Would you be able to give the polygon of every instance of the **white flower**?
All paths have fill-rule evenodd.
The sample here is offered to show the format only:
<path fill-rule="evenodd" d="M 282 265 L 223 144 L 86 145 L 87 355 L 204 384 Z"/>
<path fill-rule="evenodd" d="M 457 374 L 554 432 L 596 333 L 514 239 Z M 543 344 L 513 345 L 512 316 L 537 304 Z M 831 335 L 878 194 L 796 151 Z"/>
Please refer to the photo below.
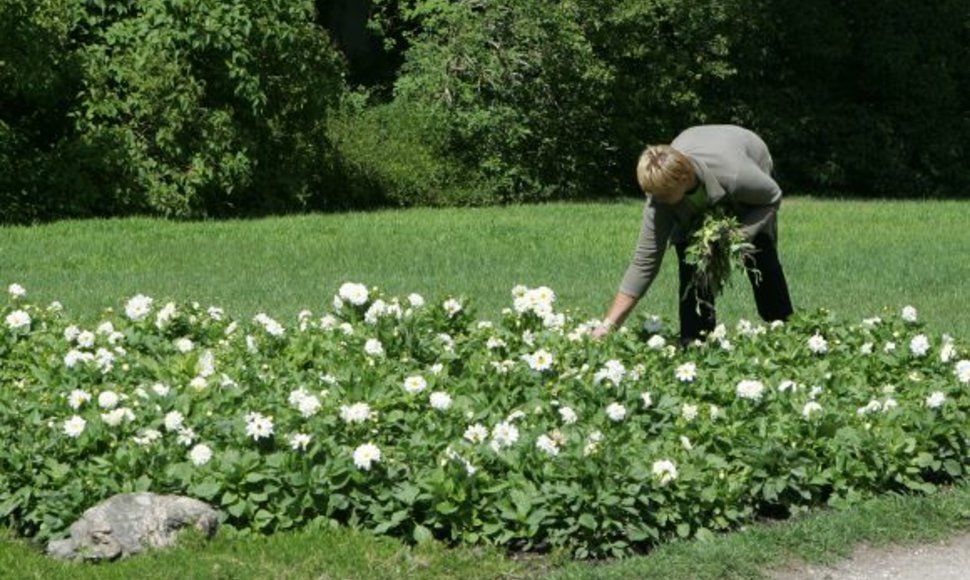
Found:
<path fill-rule="evenodd" d="M 533 370 L 541 372 L 550 369 L 554 363 L 554 359 L 553 355 L 544 349 L 540 349 L 534 353 L 525 355 L 522 357 L 527 363 L 529 367 Z"/>
<path fill-rule="evenodd" d="M 422 376 L 418 375 L 406 377 L 403 386 L 405 391 L 410 394 L 416 394 L 424 391 L 427 387 L 427 382 Z"/>
<path fill-rule="evenodd" d="M 246 415 L 246 424 L 245 429 L 246 435 L 251 437 L 256 441 L 269 437 L 273 434 L 274 426 L 272 417 L 263 415 L 257 412 L 253 412 Z"/>
<path fill-rule="evenodd" d="M 17 283 L 13 283 L 8 286 L 8 292 L 10 296 L 14 299 L 21 299 L 25 297 L 27 293 L 23 286 Z"/>
<path fill-rule="evenodd" d="M 199 466 L 205 465 L 207 463 L 211 460 L 213 454 L 211 448 L 204 444 L 197 444 L 190 450 L 189 455 L 190 460 L 194 465 Z"/>
<path fill-rule="evenodd" d="M 947 364 L 956 354 L 956 349 L 952 337 L 948 335 L 944 334 L 940 351 L 940 361 Z"/>
<path fill-rule="evenodd" d="M 282 337 L 285 333 L 285 329 L 280 323 L 264 313 L 258 313 L 253 320 L 262 326 L 265 331 L 272 336 L 277 337 Z"/>
<path fill-rule="evenodd" d="M 813 386 L 810 391 L 809 394 L 809 398 L 812 400 L 816 399 L 823 391 L 823 388 L 820 386 Z"/>
<path fill-rule="evenodd" d="M 355 331 L 353 327 L 350 323 L 344 322 L 338 325 L 339 330 L 348 336 L 353 335 Z M 381 346 L 381 353 L 383 353 L 383 350 Z M 377 345 L 380 345 L 379 341 Z"/>
<path fill-rule="evenodd" d="M 651 406 L 653 402 L 651 393 L 647 392 L 642 392 L 640 396 L 644 406 L 646 408 Z"/>
<path fill-rule="evenodd" d="M 647 343 L 647 347 L 656 350 L 662 349 L 666 346 L 667 342 L 664 337 L 658 334 L 654 334 L 648 339 Z"/>
<path fill-rule="evenodd" d="M 184 354 L 190 352 L 194 349 L 194 344 L 192 340 L 186 337 L 178 338 L 174 343 L 175 349 Z"/>
<path fill-rule="evenodd" d="M 86 420 L 79 416 L 75 415 L 63 422 L 63 431 L 68 437 L 77 438 L 82 434 L 86 426 Z"/>
<path fill-rule="evenodd" d="M 176 305 L 172 302 L 167 302 L 157 314 L 155 324 L 157 328 L 162 329 L 166 328 L 177 315 Z"/>
<path fill-rule="evenodd" d="M 292 406 L 296 407 L 304 418 L 308 418 L 314 415 L 319 411 L 321 404 L 318 398 L 301 387 L 291 392 L 289 396 L 288 401 Z"/>
<path fill-rule="evenodd" d="M 435 392 L 430 395 L 430 404 L 435 410 L 444 411 L 451 407 L 452 401 L 451 396 L 444 392 Z"/>
<path fill-rule="evenodd" d="M 488 432 L 487 428 L 480 424 L 476 423 L 476 424 L 469 426 L 465 431 L 463 435 L 464 438 L 472 443 L 482 443 L 488 436 Z"/>
<path fill-rule="evenodd" d="M 945 394 L 940 391 L 934 391 L 931 395 L 926 398 L 926 406 L 930 408 L 937 408 L 941 407 L 944 403 L 946 399 Z"/>
<path fill-rule="evenodd" d="M 559 408 L 559 413 L 564 424 L 572 424 L 576 423 L 578 419 L 577 415 L 573 409 L 567 406 Z"/>
<path fill-rule="evenodd" d="M 627 413 L 626 408 L 621 404 L 614 402 L 607 406 L 606 411 L 607 416 L 612 420 L 616 422 L 622 421 L 625 417 Z"/>
<path fill-rule="evenodd" d="M 558 456 L 560 449 L 556 442 L 547 435 L 543 434 L 538 437 L 536 441 L 536 448 L 553 457 Z"/>
<path fill-rule="evenodd" d="M 64 329 L 63 338 L 69 343 L 74 342 L 78 337 L 82 331 L 75 325 L 71 325 Z"/>
<path fill-rule="evenodd" d="M 76 338 L 77 344 L 82 348 L 93 348 L 95 341 L 95 334 L 90 331 L 81 331 Z"/>
<path fill-rule="evenodd" d="M 925 356 L 930 348 L 930 344 L 927 336 L 923 334 L 919 334 L 912 339 L 909 345 L 910 351 L 914 356 L 919 357 Z"/>
<path fill-rule="evenodd" d="M 453 317 L 459 313 L 463 308 L 461 303 L 457 300 L 452 298 L 447 300 L 443 303 L 443 307 L 449 317 Z"/>
<path fill-rule="evenodd" d="M 370 406 L 366 403 L 360 402 L 348 406 L 346 405 L 341 406 L 340 411 L 340 415 L 341 419 L 348 423 L 361 423 L 369 420 L 372 416 L 372 412 Z"/>
<path fill-rule="evenodd" d="M 184 427 L 184 416 L 179 411 L 171 411 L 165 415 L 163 422 L 167 431 L 178 431 Z"/>
<path fill-rule="evenodd" d="M 444 365 L 441 363 L 435 363 L 429 367 L 429 371 L 432 375 L 437 376 L 441 375 L 444 370 Z"/>
<path fill-rule="evenodd" d="M 132 438 L 135 443 L 142 446 L 150 445 L 162 437 L 162 433 L 156 430 L 148 428 L 141 431 L 141 434 Z"/>
<path fill-rule="evenodd" d="M 419 294 L 415 293 L 411 293 L 408 297 L 409 304 L 416 309 L 425 305 L 425 301 L 423 297 Z"/>
<path fill-rule="evenodd" d="M 353 460 L 355 465 L 360 469 L 369 470 L 373 464 L 379 462 L 382 456 L 379 448 L 375 445 L 371 443 L 367 443 L 357 447 L 353 453 Z"/>
<path fill-rule="evenodd" d="M 724 416 L 724 413 L 722 409 L 716 405 L 712 404 L 709 407 L 709 414 L 711 420 L 715 420 L 719 418 Z"/>
<path fill-rule="evenodd" d="M 688 437 L 681 435 L 680 440 L 682 446 L 686 451 L 690 451 L 693 449 L 693 445 Z"/>
<path fill-rule="evenodd" d="M 492 430 L 492 446 L 495 451 L 505 447 L 511 447 L 519 438 L 519 433 L 518 428 L 510 422 L 499 422 Z"/>
<path fill-rule="evenodd" d="M 913 323 L 917 322 L 918 318 L 918 314 L 916 309 L 912 306 L 905 306 L 901 312 L 901 317 L 904 321 L 909 323 Z"/>
<path fill-rule="evenodd" d="M 368 290 L 365 285 L 356 283 L 347 282 L 342 285 L 338 292 L 338 297 L 343 300 L 349 302 L 354 305 L 360 306 L 367 302 L 369 295 Z"/>
<path fill-rule="evenodd" d="M 813 414 L 822 412 L 822 406 L 818 403 L 814 401 L 809 401 L 804 405 L 802 410 L 802 414 L 804 418 L 809 419 Z"/>
<path fill-rule="evenodd" d="M 383 346 L 379 340 L 371 338 L 367 340 L 364 347 L 364 352 L 370 356 L 379 357 L 383 356 L 385 352 Z"/>
<path fill-rule="evenodd" d="M 765 388 L 762 382 L 755 380 L 746 379 L 739 382 L 736 387 L 737 397 L 756 401 L 760 401 L 764 393 Z"/>
<path fill-rule="evenodd" d="M 857 414 L 861 416 L 873 413 L 878 412 L 882 409 L 882 404 L 877 400 L 873 399 L 866 405 L 857 409 Z"/>
<path fill-rule="evenodd" d="M 211 306 L 207 309 L 207 313 L 210 318 L 215 321 L 221 321 L 224 317 L 224 311 L 221 307 Z"/>
<path fill-rule="evenodd" d="M 890 410 L 898 407 L 898 403 L 894 398 L 889 397 L 883 402 L 882 407 L 883 411 L 886 412 L 890 411 Z"/>
<path fill-rule="evenodd" d="M 515 410 L 507 416 L 506 420 L 510 422 L 526 417 L 526 413 L 520 410 Z"/>
<path fill-rule="evenodd" d="M 128 318 L 133 321 L 140 321 L 146 318 L 150 312 L 153 301 L 151 297 L 139 294 L 130 299 L 126 304 L 125 311 Z"/>
<path fill-rule="evenodd" d="M 784 392 L 791 391 L 793 392 L 797 390 L 799 386 L 795 381 L 785 379 L 781 382 L 778 387 L 778 392 Z"/>
<path fill-rule="evenodd" d="M 499 338 L 494 337 L 490 337 L 486 343 L 486 347 L 490 350 L 494 350 L 499 348 L 503 348 L 506 346 L 506 342 Z"/>
<path fill-rule="evenodd" d="M 151 388 L 155 394 L 160 397 L 164 397 L 168 395 L 170 391 L 169 387 L 163 383 L 154 383 Z"/>
<path fill-rule="evenodd" d="M 684 419 L 688 421 L 694 420 L 698 415 L 698 406 L 696 405 L 684 403 L 681 409 L 681 414 Z"/>
<path fill-rule="evenodd" d="M 186 427 L 178 430 L 176 439 L 177 443 L 184 446 L 188 446 L 193 443 L 197 436 L 196 432 L 192 429 Z"/>
<path fill-rule="evenodd" d="M 108 425 L 113 427 L 119 425 L 123 420 L 132 421 L 136 418 L 133 413 L 128 407 L 119 407 L 101 415 L 102 421 Z"/>
<path fill-rule="evenodd" d="M 874 343 L 868 342 L 863 344 L 860 348 L 860 354 L 867 355 L 872 354 L 874 346 Z"/>
<path fill-rule="evenodd" d="M 965 384 L 970 383 L 970 360 L 961 360 L 956 363 L 955 368 L 955 373 L 957 377 L 958 381 Z"/>
<path fill-rule="evenodd" d="M 654 334 L 658 333 L 662 330 L 663 326 L 662 320 L 659 316 L 655 315 L 650 315 L 645 318 L 643 325 L 643 330 L 650 334 Z"/>
<path fill-rule="evenodd" d="M 696 378 L 696 365 L 692 362 L 688 362 L 680 365 L 675 371 L 675 375 L 678 380 L 682 382 L 693 382 Z"/>
<path fill-rule="evenodd" d="M 207 388 L 208 384 L 206 378 L 201 376 L 197 376 L 189 381 L 189 387 L 197 391 L 201 391 Z"/>
<path fill-rule="evenodd" d="M 311 436 L 303 433 L 294 433 L 289 436 L 289 443 L 291 448 L 295 451 L 305 451 L 309 445 L 311 440 Z"/>
<path fill-rule="evenodd" d="M 815 354 L 825 354 L 828 350 L 828 344 L 824 337 L 817 333 L 808 340 L 809 350 Z"/>
<path fill-rule="evenodd" d="M 80 362 L 86 362 L 94 359 L 94 355 L 90 353 L 84 352 L 74 349 L 73 349 L 67 353 L 64 358 L 64 363 L 67 368 L 73 368 Z"/>
<path fill-rule="evenodd" d="M 98 397 L 98 406 L 104 409 L 112 409 L 119 403 L 120 399 L 116 393 L 112 391 L 102 391 Z"/>
<path fill-rule="evenodd" d="M 598 431 L 593 431 L 587 438 L 587 442 L 584 448 L 584 456 L 592 455 L 598 451 L 599 445 L 603 438 L 602 432 Z"/>
<path fill-rule="evenodd" d="M 364 319 L 367 324 L 374 325 L 378 322 L 381 317 L 387 313 L 387 305 L 382 299 L 376 299 L 371 305 L 365 313 Z"/>
<path fill-rule="evenodd" d="M 652 472 L 654 476 L 659 478 L 662 485 L 664 485 L 676 479 L 678 474 L 675 464 L 671 461 L 665 459 L 654 462 L 652 468 Z"/>
<path fill-rule="evenodd" d="M 598 384 L 604 381 L 609 381 L 615 386 L 620 384 L 626 374 L 626 369 L 620 361 L 615 359 L 606 361 L 605 365 L 593 375 L 593 383 Z"/>
<path fill-rule="evenodd" d="M 883 349 L 885 353 L 890 353 L 895 351 L 896 350 L 896 346 L 895 342 L 888 342 L 884 345 Z"/>
<path fill-rule="evenodd" d="M 78 389 L 74 389 L 68 396 L 68 404 L 72 409 L 76 410 L 83 404 L 91 400 L 91 396 L 88 392 Z"/>
<path fill-rule="evenodd" d="M 6 320 L 7 327 L 13 330 L 18 330 L 31 327 L 31 317 L 25 310 L 16 310 L 7 315 Z"/>
<path fill-rule="evenodd" d="M 448 352 L 452 352 L 454 348 L 454 340 L 449 334 L 445 333 L 439 333 L 436 338 L 442 343 L 444 350 Z"/>
<path fill-rule="evenodd" d="M 708 338 L 714 340 L 721 341 L 727 339 L 727 330 L 725 324 L 718 324 L 713 331 L 708 334 Z"/>
<path fill-rule="evenodd" d="M 863 328 L 873 328 L 877 325 L 881 323 L 882 321 L 880 317 L 872 317 L 870 318 L 863 319 L 862 324 Z"/>

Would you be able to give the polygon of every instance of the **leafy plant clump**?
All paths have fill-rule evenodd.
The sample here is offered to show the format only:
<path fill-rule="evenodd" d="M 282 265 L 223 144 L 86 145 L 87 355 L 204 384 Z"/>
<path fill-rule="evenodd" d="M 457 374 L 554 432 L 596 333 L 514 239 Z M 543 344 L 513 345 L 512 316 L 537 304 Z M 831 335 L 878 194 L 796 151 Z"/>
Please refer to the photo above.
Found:
<path fill-rule="evenodd" d="M 722 293 L 735 271 L 747 271 L 759 275 L 758 271 L 754 268 L 754 245 L 746 240 L 740 223 L 736 217 L 717 208 L 705 214 L 701 223 L 691 234 L 685 254 L 685 262 L 695 268 L 687 292 L 694 292 L 699 309 L 702 304 L 708 304 Z"/>
<path fill-rule="evenodd" d="M 93 325 L 81 326 L 58 305 L 29 304 L 24 289 L 13 284 L 0 315 L 0 523 L 37 540 L 61 536 L 84 509 L 118 492 L 146 490 L 195 496 L 220 509 L 223 526 L 241 533 L 266 533 L 303 527 L 348 526 L 420 541 L 434 538 L 451 543 L 488 543 L 526 551 L 560 546 L 578 557 L 623 556 L 675 538 L 698 537 L 736 528 L 760 516 L 779 516 L 823 505 L 842 506 L 884 492 L 928 492 L 967 475 L 970 366 L 966 348 L 951 337 L 927 334 L 911 307 L 850 325 L 822 312 L 765 327 L 741 320 L 733 330 L 720 325 L 702 345 L 680 350 L 659 321 L 651 317 L 641 333 L 625 330 L 596 341 L 589 336 L 596 323 L 555 309 L 551 289 L 515 287 L 512 306 L 496 321 L 476 320 L 468 300 L 385 297 L 379 290 L 348 282 L 321 313 L 304 312 L 282 323 L 265 314 L 237 321 L 217 307 L 133 297 Z"/>

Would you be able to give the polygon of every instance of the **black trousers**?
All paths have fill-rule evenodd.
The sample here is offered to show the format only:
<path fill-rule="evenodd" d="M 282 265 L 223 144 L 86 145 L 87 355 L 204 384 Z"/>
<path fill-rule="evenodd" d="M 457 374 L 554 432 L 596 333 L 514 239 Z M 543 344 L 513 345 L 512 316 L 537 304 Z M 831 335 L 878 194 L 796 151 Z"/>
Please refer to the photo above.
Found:
<path fill-rule="evenodd" d="M 768 322 L 779 320 L 786 321 L 793 311 L 787 283 L 774 241 L 766 234 L 758 234 L 752 242 L 756 249 L 753 255 L 755 269 L 760 272 L 760 279 L 748 271 L 758 312 L 762 319 Z M 701 303 L 698 309 L 698 300 L 693 289 L 688 290 L 695 268 L 685 262 L 686 244 L 676 244 L 679 266 L 679 276 L 680 298 L 679 311 L 681 334 L 681 340 L 686 344 L 713 330 L 716 325 L 716 310 L 713 296 L 701 294 Z"/>

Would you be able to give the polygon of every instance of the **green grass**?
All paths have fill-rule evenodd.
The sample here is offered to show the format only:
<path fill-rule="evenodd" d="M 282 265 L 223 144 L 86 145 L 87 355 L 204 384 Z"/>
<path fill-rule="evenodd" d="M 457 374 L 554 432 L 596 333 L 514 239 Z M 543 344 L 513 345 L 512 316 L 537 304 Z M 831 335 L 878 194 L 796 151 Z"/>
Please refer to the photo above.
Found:
<path fill-rule="evenodd" d="M 223 306 L 233 316 L 249 316 L 261 310 L 290 322 L 303 307 L 323 312 L 340 283 L 350 280 L 379 286 L 392 294 L 418 292 L 428 297 L 450 294 L 470 296 L 483 317 L 494 317 L 508 302 L 513 284 L 548 285 L 558 292 L 560 307 L 599 317 L 609 303 L 633 249 L 642 203 L 627 202 L 612 204 L 561 204 L 466 210 L 415 210 L 276 218 L 253 221 L 177 223 L 148 219 L 64 222 L 35 227 L 0 227 L 0 285 L 18 282 L 27 287 L 32 301 L 60 300 L 72 313 L 93 321 L 104 307 L 117 307 L 135 293 Z M 747 577 L 792 557 L 818 561 L 847 553 L 853 543 L 932 539 L 966 526 L 970 505 L 970 487 L 929 498 L 882 498 L 845 512 L 819 514 L 783 523 L 760 525 L 710 541 L 667 545 L 644 557 L 602 564 L 566 563 L 549 556 L 517 561 L 490 550 L 429 546 L 412 549 L 392 540 L 347 531 L 283 534 L 269 538 L 219 538 L 202 546 L 196 541 L 172 551 L 105 566 L 81 566 L 50 562 L 24 541 L 7 539 L 0 546 L 0 570 L 24 578 L 382 578 L 386 577 L 457 578 L 529 577 L 553 570 L 558 577 L 637 577 L 700 578 Z M 797 309 L 828 308 L 847 320 L 877 314 L 885 306 L 915 305 L 932 332 L 948 332 L 965 341 L 970 335 L 970 312 L 965 306 L 964 284 L 970 277 L 966 249 L 970 247 L 970 202 L 851 202 L 787 199 L 781 214 L 781 253 Z M 670 254 L 659 280 L 638 309 L 674 320 L 676 309 L 676 262 Z M 722 321 L 757 318 L 747 282 L 738 280 L 719 304 Z"/>
<path fill-rule="evenodd" d="M 642 202 L 631 201 L 613 204 L 557 204 L 501 208 L 391 211 L 277 218 L 252 221 L 177 223 L 148 219 L 63 222 L 37 227 L 0 227 L 0 283 L 19 282 L 27 287 L 35 301 L 59 300 L 73 312 L 92 320 L 104 307 L 121 305 L 123 299 L 141 291 L 156 298 L 190 299 L 222 306 L 240 317 L 263 311 L 287 321 L 302 309 L 323 310 L 340 283 L 350 280 L 376 285 L 393 294 L 417 292 L 429 297 L 458 293 L 471 297 L 484 317 L 494 317 L 509 301 L 509 291 L 514 284 L 549 285 L 559 294 L 559 307 L 596 317 L 604 313 L 630 257 L 638 231 Z M 932 328 L 970 337 L 970 312 L 963 307 L 964 286 L 970 274 L 966 251 L 970 244 L 970 204 L 958 202 L 849 202 L 792 198 L 782 207 L 780 249 L 796 308 L 826 307 L 848 320 L 876 314 L 883 306 L 915 305 Z M 670 251 L 659 280 L 643 300 L 637 312 L 676 316 L 676 260 Z M 746 280 L 737 280 L 718 304 L 722 320 L 758 319 Z"/>

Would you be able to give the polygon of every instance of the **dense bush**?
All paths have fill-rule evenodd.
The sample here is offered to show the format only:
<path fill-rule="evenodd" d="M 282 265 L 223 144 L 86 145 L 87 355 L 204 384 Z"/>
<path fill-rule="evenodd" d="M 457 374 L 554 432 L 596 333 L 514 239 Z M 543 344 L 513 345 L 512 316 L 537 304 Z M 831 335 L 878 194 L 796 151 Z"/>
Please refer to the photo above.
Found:
<path fill-rule="evenodd" d="M 599 179 L 613 154 L 610 146 L 608 96 L 612 72 L 597 59 L 578 22 L 582 14 L 572 4 L 542 0 L 500 0 L 492 2 L 416 2 L 410 17 L 420 20 L 419 31 L 413 36 L 396 89 L 396 101 L 437 112 L 444 123 L 445 153 L 464 167 L 466 175 L 493 201 L 512 201 L 575 197 L 604 189 Z"/>
<path fill-rule="evenodd" d="M 80 106 L 81 132 L 116 143 L 135 176 L 134 184 L 118 184 L 144 194 L 151 209 L 173 216 L 224 215 L 299 209 L 314 205 L 314 196 L 330 196 L 322 171 L 332 153 L 326 140 L 325 125 L 329 109 L 336 103 L 342 89 L 341 64 L 325 33 L 311 22 L 312 2 L 234 0 L 222 1 L 154 0 L 137 4 L 104 31 L 102 37 L 85 50 L 85 85 Z"/>
<path fill-rule="evenodd" d="M 87 328 L 57 307 L 31 305 L 15 284 L 0 312 L 0 523 L 37 539 L 60 535 L 84 509 L 118 492 L 141 490 L 192 495 L 216 505 L 227 528 L 264 533 L 308 526 L 355 526 L 419 541 L 433 537 L 449 542 L 488 543 L 529 550 L 561 545 L 580 557 L 624 555 L 677 537 L 700 537 L 735 528 L 761 516 L 777 517 L 823 505 L 844 506 L 885 491 L 927 492 L 967 476 L 970 363 L 965 345 L 923 331 L 912 306 L 849 325 L 821 311 L 767 327 L 742 321 L 732 331 L 720 325 L 705 342 L 683 349 L 674 346 L 676 337 L 651 317 L 643 332 L 621 332 L 593 341 L 588 334 L 595 324 L 555 310 L 550 288 L 514 288 L 512 306 L 495 322 L 476 321 L 469 301 L 391 298 L 360 284 L 344 284 L 327 312 L 304 312 L 283 324 L 263 314 L 242 322 L 213 306 L 157 302 L 139 295 Z"/>

